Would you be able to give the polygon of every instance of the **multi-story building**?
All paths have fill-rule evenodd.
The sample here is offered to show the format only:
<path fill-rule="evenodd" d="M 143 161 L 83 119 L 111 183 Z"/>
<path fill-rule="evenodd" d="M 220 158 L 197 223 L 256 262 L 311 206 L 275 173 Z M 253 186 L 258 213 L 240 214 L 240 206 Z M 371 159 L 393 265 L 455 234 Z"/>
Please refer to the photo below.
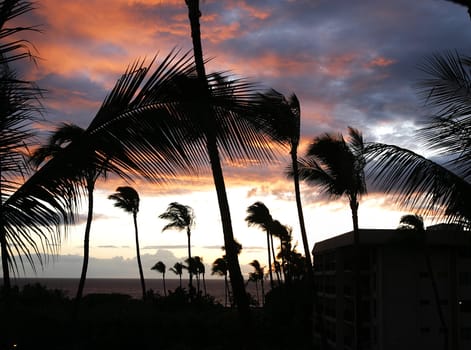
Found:
<path fill-rule="evenodd" d="M 366 229 L 360 229 L 360 291 L 361 301 L 359 309 L 361 327 L 359 337 L 361 350 L 434 349 L 445 349 L 444 342 L 448 342 L 448 350 L 471 350 L 471 232 L 453 229 L 447 226 L 438 225 L 428 229 L 424 235 L 420 236 L 410 231 Z M 353 232 L 349 232 L 315 244 L 313 249 L 317 302 L 315 321 L 315 336 L 318 341 L 322 338 L 328 349 L 351 349 L 354 340 L 353 255 Z M 431 263 L 427 265 L 427 255 Z M 429 274 L 431 268 L 433 280 Z M 432 285 L 435 280 L 436 288 Z"/>

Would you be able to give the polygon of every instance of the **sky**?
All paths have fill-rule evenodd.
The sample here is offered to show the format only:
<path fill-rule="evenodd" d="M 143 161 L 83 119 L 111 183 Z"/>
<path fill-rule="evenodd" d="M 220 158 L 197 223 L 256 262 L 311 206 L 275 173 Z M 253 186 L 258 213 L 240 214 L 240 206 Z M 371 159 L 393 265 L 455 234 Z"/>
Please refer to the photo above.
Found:
<path fill-rule="evenodd" d="M 471 35 L 471 22 L 466 8 L 445 0 L 358 0 L 354 1 L 276 0 L 263 1 L 235 0 L 201 0 L 201 30 L 205 57 L 213 59 L 207 64 L 207 72 L 227 71 L 288 95 L 295 92 L 300 101 L 302 118 L 300 156 L 314 137 L 326 132 L 346 133 L 349 125 L 362 131 L 365 140 L 393 144 L 425 154 L 414 133 L 429 113 L 418 96 L 416 82 L 425 76 L 419 68 L 431 55 L 453 50 L 468 54 Z M 44 101 L 46 121 L 34 126 L 42 133 L 53 130 L 60 122 L 71 122 L 87 128 L 110 89 L 129 64 L 138 59 L 164 58 L 174 47 L 186 51 L 192 48 L 187 10 L 184 0 L 91 0 L 86 2 L 55 0 L 40 0 L 35 11 L 18 20 L 21 24 L 40 25 L 41 32 L 29 36 L 37 51 L 38 63 L 21 67 L 23 74 L 47 91 Z M 203 257 L 209 272 L 211 263 L 222 254 L 223 237 L 216 196 L 210 173 L 192 177 L 181 177 L 169 185 L 153 185 L 137 179 L 132 185 L 140 194 L 139 233 L 145 278 L 160 277 L 149 268 L 160 259 L 169 267 L 186 258 L 186 236 L 184 232 L 162 230 L 166 223 L 157 217 L 174 201 L 190 206 L 195 210 L 196 224 L 192 231 L 192 253 Z M 303 252 L 292 183 L 284 176 L 288 158 L 281 158 L 269 165 L 246 167 L 223 164 L 235 236 L 244 248 L 239 258 L 246 279 L 251 268 L 247 264 L 255 258 L 266 265 L 265 232 L 245 224 L 247 206 L 261 200 L 269 209 L 274 219 L 293 228 L 294 241 L 299 242 L 298 251 Z M 107 198 L 117 187 L 125 184 L 119 178 L 97 183 L 95 211 L 90 240 L 89 277 L 138 277 L 132 217 L 114 206 Z M 302 197 L 310 248 L 316 242 L 352 230 L 350 209 L 346 200 L 331 200 L 314 188 L 302 183 Z M 42 277 L 79 277 L 81 270 L 85 208 L 79 221 L 63 239 L 60 255 L 36 275 Z M 360 228 L 395 228 L 405 212 L 389 197 L 370 189 L 369 194 L 361 199 L 359 213 Z M 35 276 L 28 268 L 25 276 Z"/>

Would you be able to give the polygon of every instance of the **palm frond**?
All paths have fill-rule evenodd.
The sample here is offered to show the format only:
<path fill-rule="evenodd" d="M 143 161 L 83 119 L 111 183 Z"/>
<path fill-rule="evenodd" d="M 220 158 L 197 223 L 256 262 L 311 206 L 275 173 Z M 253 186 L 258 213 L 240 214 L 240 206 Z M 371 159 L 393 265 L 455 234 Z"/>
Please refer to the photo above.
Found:
<path fill-rule="evenodd" d="M 421 68 L 427 76 L 418 83 L 419 93 L 426 105 L 432 107 L 432 115 L 426 122 L 425 127 L 418 131 L 421 138 L 429 148 L 438 151 L 440 155 L 445 155 L 449 158 L 448 165 L 452 167 L 469 179 L 471 175 L 471 77 L 471 58 L 450 51 L 443 54 L 430 57 Z"/>
<path fill-rule="evenodd" d="M 392 145 L 378 144 L 369 144 L 366 148 L 366 153 L 369 160 L 368 172 L 373 180 L 373 184 L 377 185 L 386 192 L 394 194 L 395 201 L 401 206 L 410 209 L 418 209 L 421 215 L 437 215 L 439 219 L 445 219 L 455 222 L 471 222 L 471 185 L 461 177 L 444 167 L 409 150 Z"/>

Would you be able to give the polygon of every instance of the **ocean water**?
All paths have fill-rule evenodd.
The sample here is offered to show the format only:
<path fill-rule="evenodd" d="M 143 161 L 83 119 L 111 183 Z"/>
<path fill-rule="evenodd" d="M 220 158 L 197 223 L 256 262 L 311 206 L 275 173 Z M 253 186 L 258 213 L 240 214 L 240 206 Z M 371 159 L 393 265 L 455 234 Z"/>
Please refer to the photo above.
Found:
<path fill-rule="evenodd" d="M 85 283 L 84 294 L 104 293 L 105 294 L 117 293 L 129 295 L 134 298 L 141 298 L 142 293 L 139 279 L 124 279 L 88 278 Z M 72 278 L 18 278 L 12 280 L 12 284 L 21 288 L 25 285 L 38 283 L 45 286 L 49 289 L 60 289 L 69 297 L 73 298 L 75 296 L 80 279 Z M 207 294 L 212 295 L 219 303 L 224 304 L 224 280 L 209 279 L 205 281 Z M 152 289 L 157 294 L 164 295 L 163 283 L 162 279 L 146 279 L 146 290 Z M 166 289 L 172 291 L 179 287 L 179 279 L 166 279 Z M 256 299 L 256 289 L 254 283 L 249 283 L 246 287 L 247 292 L 251 294 Z M 188 289 L 188 279 L 182 279 L 182 287 Z M 200 289 L 204 294 L 204 289 L 202 281 L 200 283 Z M 196 281 L 194 280 L 193 284 L 196 289 Z"/>

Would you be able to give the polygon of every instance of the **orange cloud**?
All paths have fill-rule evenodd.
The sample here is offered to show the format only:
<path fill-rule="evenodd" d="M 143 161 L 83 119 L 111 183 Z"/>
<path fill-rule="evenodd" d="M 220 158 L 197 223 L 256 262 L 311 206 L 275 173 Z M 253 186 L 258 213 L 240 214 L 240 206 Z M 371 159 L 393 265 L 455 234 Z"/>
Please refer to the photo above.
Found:
<path fill-rule="evenodd" d="M 383 57 L 378 57 L 373 59 L 366 64 L 365 63 L 365 67 L 369 68 L 382 67 L 386 67 L 390 65 L 395 63 L 395 60 L 390 59 Z"/>

